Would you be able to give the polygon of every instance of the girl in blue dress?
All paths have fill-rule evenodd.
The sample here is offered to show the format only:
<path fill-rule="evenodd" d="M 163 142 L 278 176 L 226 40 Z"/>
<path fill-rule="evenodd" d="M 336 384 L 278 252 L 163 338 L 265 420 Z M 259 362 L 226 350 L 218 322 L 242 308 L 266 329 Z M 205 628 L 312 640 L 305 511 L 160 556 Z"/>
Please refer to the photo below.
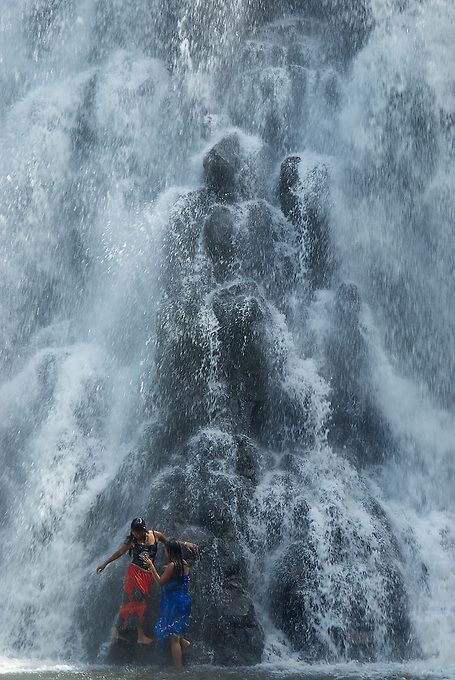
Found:
<path fill-rule="evenodd" d="M 151 559 L 142 557 L 155 580 L 161 587 L 160 617 L 155 625 L 155 634 L 161 645 L 169 638 L 171 647 L 173 662 L 176 667 L 181 667 L 183 651 L 190 643 L 185 637 L 189 628 L 189 620 L 191 609 L 191 598 L 188 591 L 190 569 L 188 564 L 183 558 L 181 544 L 173 539 L 165 543 L 165 552 L 168 563 L 160 577 Z"/>

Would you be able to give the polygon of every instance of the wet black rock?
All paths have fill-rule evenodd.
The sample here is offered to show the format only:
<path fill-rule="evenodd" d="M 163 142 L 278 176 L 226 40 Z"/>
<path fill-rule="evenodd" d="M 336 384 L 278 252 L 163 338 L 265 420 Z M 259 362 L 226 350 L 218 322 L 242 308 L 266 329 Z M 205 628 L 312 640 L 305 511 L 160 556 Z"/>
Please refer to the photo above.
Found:
<path fill-rule="evenodd" d="M 234 219 L 241 211 L 238 206 L 232 210 L 221 203 L 231 199 L 241 185 L 240 168 L 236 155 L 240 148 L 236 139 L 231 137 L 228 143 L 216 145 L 204 160 L 209 191 L 194 192 L 178 202 L 172 217 L 165 243 L 167 266 L 163 277 L 164 289 L 158 315 L 156 362 L 157 404 L 161 412 L 161 433 L 151 445 L 166 450 L 159 458 L 172 470 L 163 476 L 160 491 L 151 502 L 150 514 L 176 532 L 193 536 L 196 526 L 201 559 L 195 566 L 192 587 L 194 600 L 192 634 L 192 659 L 199 662 L 250 664 L 260 661 L 264 640 L 249 591 L 246 558 L 240 547 L 240 539 L 246 523 L 251 488 L 257 481 L 259 465 L 258 448 L 249 436 L 255 405 L 266 392 L 269 369 L 269 346 L 266 335 L 267 306 L 256 283 L 250 280 L 226 282 L 239 264 L 239 252 Z M 179 499 L 169 507 L 170 496 Z"/>
<path fill-rule="evenodd" d="M 350 58 L 365 45 L 374 26 L 374 18 L 370 0 L 354 0 L 348 3 L 344 0 L 306 0 L 305 5 L 309 12 L 320 20 L 325 21 L 332 30 L 335 50 L 343 57 Z"/>
<path fill-rule="evenodd" d="M 252 600 L 247 589 L 247 574 L 244 555 L 238 542 L 232 537 L 226 541 L 205 528 L 193 527 L 181 533 L 184 538 L 198 543 L 200 556 L 192 574 L 192 643 L 195 648 L 193 658 L 199 662 L 210 662 L 220 665 L 249 665 L 257 663 L 261 657 L 264 641 L 264 633 L 257 620 Z"/>
<path fill-rule="evenodd" d="M 163 251 L 163 260 L 165 264 L 164 275 L 164 283 L 169 293 L 175 294 L 187 284 L 187 277 L 191 275 L 194 265 L 194 261 L 198 251 L 201 232 L 210 204 L 206 190 L 198 190 L 181 197 L 172 210 L 169 226 L 165 237 Z"/>
<path fill-rule="evenodd" d="M 257 447 L 251 439 L 244 435 L 239 435 L 236 437 L 237 445 L 237 450 L 236 473 L 241 477 L 252 483 L 256 483 L 257 481 L 259 470 L 259 456 Z"/>
<path fill-rule="evenodd" d="M 213 533 L 220 539 L 237 543 L 239 535 L 243 528 L 251 487 L 258 469 L 259 457 L 257 449 L 253 442 L 243 434 L 233 435 L 214 429 L 206 429 L 198 432 L 189 442 L 184 451 L 185 464 L 181 466 L 179 478 L 174 475 L 169 488 L 177 489 L 181 500 L 180 509 L 184 514 L 175 515 L 180 525 L 187 523 L 203 527 Z"/>
<path fill-rule="evenodd" d="M 370 0 L 353 0 L 349 2 L 345 0 L 266 0 L 258 0 L 251 3 L 250 11 L 252 20 L 259 24 L 284 16 L 292 14 L 320 22 L 319 30 L 327 45 L 327 49 L 332 57 L 346 59 L 350 58 L 365 45 L 374 26 L 374 18 Z"/>
<path fill-rule="evenodd" d="M 281 167 L 278 188 L 278 194 L 282 211 L 289 221 L 294 224 L 299 233 L 311 283 L 314 288 L 327 287 L 330 281 L 334 265 L 330 239 L 330 214 L 331 206 L 330 183 L 330 174 L 326 163 L 322 160 L 316 160 L 307 166 L 303 168 L 302 158 L 295 156 L 290 156 L 283 161 Z"/>
<path fill-rule="evenodd" d="M 333 264 L 330 243 L 330 231 L 329 222 L 331 205 L 330 190 L 330 180 L 328 167 L 322 162 L 316 164 L 302 176 L 303 194 L 303 216 L 308 237 L 308 260 L 311 270 L 311 274 L 315 287 L 326 287 L 329 283 L 333 268 Z"/>
<path fill-rule="evenodd" d="M 228 587 L 220 604 L 220 619 L 221 627 L 217 634 L 221 634 L 224 643 L 222 647 L 215 652 L 215 662 L 224 665 L 255 665 L 261 657 L 264 644 L 264 634 L 262 628 L 257 623 L 257 619 L 253 602 L 251 598 L 246 592 L 233 587 Z"/>
<path fill-rule="evenodd" d="M 309 445 L 312 432 L 308 425 L 311 397 L 309 392 L 306 396 L 299 394 L 293 394 L 282 385 L 273 384 L 267 399 L 261 403 L 261 407 L 255 414 L 256 422 L 253 429 L 259 433 L 260 441 L 269 447 L 277 451 L 291 451 Z"/>
<path fill-rule="evenodd" d="M 192 662 L 198 663 L 235 664 L 248 665 L 260 661 L 264 640 L 264 634 L 256 616 L 248 585 L 249 578 L 246 558 L 240 537 L 257 464 L 257 450 L 253 442 L 243 435 L 232 435 L 219 429 L 201 429 L 168 457 L 166 472 L 161 477 L 159 487 L 151 497 L 148 515 L 168 534 L 198 544 L 198 558 L 192 560 L 191 592 L 193 603 L 191 624 Z"/>
<path fill-rule="evenodd" d="M 307 69 L 299 65 L 282 63 L 284 58 L 278 49 L 278 57 L 269 50 L 267 56 L 271 63 L 258 69 L 254 63 L 230 83 L 233 92 L 235 90 L 235 97 L 230 97 L 230 103 L 236 102 L 230 112 L 234 121 L 252 133 L 258 135 L 276 151 L 283 153 L 298 145 L 299 124 L 307 85 Z M 261 54 L 256 52 L 254 56 L 261 61 Z M 253 57 L 247 53 L 246 60 Z"/>
<path fill-rule="evenodd" d="M 278 194 L 281 208 L 284 214 L 289 220 L 293 221 L 298 219 L 300 214 L 300 203 L 298 194 L 299 174 L 299 166 L 302 159 L 298 156 L 289 156 L 282 162 L 281 166 L 279 179 Z"/>
<path fill-rule="evenodd" d="M 344 283 L 339 287 L 336 298 L 334 311 L 333 330 L 328 342 L 327 349 L 328 362 L 330 368 L 332 415 L 329 433 L 329 440 L 334 447 L 342 450 L 348 455 L 352 455 L 359 464 L 379 463 L 394 450 L 393 440 L 371 397 L 370 359 L 359 316 L 361 309 L 361 299 L 357 286 L 351 283 Z"/>
<path fill-rule="evenodd" d="M 273 621 L 279 628 L 285 632 L 294 648 L 302 652 L 305 659 L 310 661 L 324 656 L 325 651 L 322 646 L 316 631 L 319 604 L 317 600 L 317 558 L 314 550 L 303 535 L 302 540 L 291 543 L 282 557 L 275 565 L 274 570 L 275 575 L 271 583 L 271 596 L 270 609 Z"/>
<path fill-rule="evenodd" d="M 210 205 L 206 190 L 193 192 L 181 198 L 174 207 L 164 244 L 165 267 L 162 278 L 164 289 L 157 316 L 156 356 L 156 389 L 163 412 L 163 426 L 169 437 L 175 439 L 190 434 L 207 422 L 206 397 L 210 348 L 204 316 L 200 313 L 213 280 L 212 270 L 206 257 L 202 257 L 202 235 Z M 200 263 L 197 276 L 193 275 L 198 257 Z"/>
<path fill-rule="evenodd" d="M 368 585 L 356 573 L 360 561 L 369 560 L 371 549 L 356 533 L 336 507 L 332 507 L 332 524 L 326 527 L 327 552 L 323 569 L 308 530 L 309 525 L 304 523 L 298 540 L 292 542 L 274 566 L 274 577 L 272 581 L 270 610 L 273 622 L 286 632 L 295 650 L 307 661 L 324 658 L 327 662 L 343 656 L 361 661 L 375 661 L 381 652 L 375 634 L 377 622 L 376 617 L 381 616 L 383 629 L 389 643 L 388 657 L 398 661 L 408 658 L 412 650 L 411 629 L 408 614 L 408 604 L 402 577 L 398 565 L 400 557 L 387 530 L 378 525 L 377 531 L 381 533 L 377 569 L 377 576 L 384 584 L 382 596 L 385 602 L 378 603 L 378 612 L 369 600 Z M 333 605 L 332 598 L 336 599 L 337 607 L 336 621 L 327 629 L 327 637 L 319 635 L 320 625 Z M 326 586 L 330 592 L 321 591 L 321 581 L 323 570 L 326 575 L 328 566 L 331 570 Z M 307 516 L 303 507 L 303 517 Z"/>
<path fill-rule="evenodd" d="M 237 134 L 232 134 L 224 138 L 213 147 L 207 154 L 204 159 L 203 164 L 207 185 L 210 191 L 214 193 L 219 200 L 226 201 L 230 201 L 234 199 L 239 189 L 239 175 L 245 162 L 242 157 L 240 140 Z"/>
<path fill-rule="evenodd" d="M 204 241 L 206 249 L 212 261 L 218 278 L 224 278 L 228 273 L 233 264 L 234 250 L 234 219 L 230 210 L 225 206 L 216 204 L 212 207 L 204 223 Z"/>
<path fill-rule="evenodd" d="M 261 281 L 264 289 L 280 309 L 283 303 L 284 292 L 293 287 L 297 273 L 297 265 L 295 255 L 297 245 L 295 230 L 283 217 L 281 213 L 264 200 L 250 201 L 244 210 L 240 228 L 238 229 L 236 241 L 236 254 L 240 267 L 241 272 L 246 276 Z"/>
<path fill-rule="evenodd" d="M 256 276 L 265 279 L 273 273 L 275 262 L 275 257 L 274 246 L 278 238 L 272 218 L 271 212 L 269 206 L 263 201 L 258 201 L 251 204 L 248 209 L 245 221 L 246 227 L 247 243 L 241 243 L 242 247 L 242 255 L 244 260 L 250 268 L 250 272 Z"/>
<path fill-rule="evenodd" d="M 203 327 L 196 323 L 189 325 L 185 320 L 192 311 L 197 314 L 197 305 L 190 300 L 184 305 L 177 299 L 163 299 L 160 307 L 158 337 L 156 357 L 157 381 L 161 403 L 166 410 L 166 427 L 170 436 L 177 438 L 191 433 L 198 426 L 205 424 L 206 420 L 205 397 L 207 386 L 209 352 L 210 350 L 206 334 Z"/>
<path fill-rule="evenodd" d="M 235 283 L 219 291 L 214 298 L 213 303 L 214 312 L 220 325 L 219 336 L 222 347 L 220 354 L 221 363 L 224 376 L 229 389 L 240 402 L 256 402 L 263 399 L 267 389 L 269 363 L 267 357 L 267 350 L 265 320 L 267 316 L 266 306 L 255 286 L 245 280 L 243 283 Z"/>

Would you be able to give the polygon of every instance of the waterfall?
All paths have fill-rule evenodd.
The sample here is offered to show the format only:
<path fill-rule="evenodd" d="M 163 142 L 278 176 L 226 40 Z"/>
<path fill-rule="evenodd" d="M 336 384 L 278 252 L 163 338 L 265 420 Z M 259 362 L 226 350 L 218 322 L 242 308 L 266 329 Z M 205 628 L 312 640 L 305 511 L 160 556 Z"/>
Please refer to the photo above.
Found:
<path fill-rule="evenodd" d="M 124 563 L 116 562 L 98 577 L 94 567 L 124 539 L 132 517 L 143 514 L 156 529 L 197 541 L 202 556 L 193 576 L 193 659 L 229 665 L 277 661 L 403 661 L 420 658 L 452 662 L 455 629 L 454 374 L 454 105 L 453 51 L 455 10 L 449 0 L 279 0 L 237 0 L 231 3 L 182 0 L 5 0 L 0 19 L 0 253 L 3 264 L 0 282 L 0 538 L 0 596 L 6 615 L 0 631 L 0 656 L 79 661 L 113 659 L 108 637 L 119 603 Z"/>

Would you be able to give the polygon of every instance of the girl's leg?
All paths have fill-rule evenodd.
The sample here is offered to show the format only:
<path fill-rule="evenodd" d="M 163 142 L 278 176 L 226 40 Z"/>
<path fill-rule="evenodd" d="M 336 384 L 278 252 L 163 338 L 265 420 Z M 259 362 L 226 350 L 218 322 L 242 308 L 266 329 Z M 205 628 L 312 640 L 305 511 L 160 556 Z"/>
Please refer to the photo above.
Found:
<path fill-rule="evenodd" d="M 172 657 L 173 661 L 175 667 L 182 668 L 182 650 L 180 642 L 180 638 L 178 636 L 172 635 L 170 639 Z"/>
<path fill-rule="evenodd" d="M 152 639 L 146 636 L 141 625 L 138 628 L 138 635 L 137 640 L 138 644 L 150 644 L 154 641 Z"/>
<path fill-rule="evenodd" d="M 117 640 L 121 640 L 128 641 L 128 638 L 122 635 L 117 629 L 118 628 L 113 628 L 112 631 L 112 638 Z"/>
<path fill-rule="evenodd" d="M 182 649 L 182 650 L 190 646 L 190 642 L 185 638 L 182 636 L 180 636 L 180 642 Z"/>

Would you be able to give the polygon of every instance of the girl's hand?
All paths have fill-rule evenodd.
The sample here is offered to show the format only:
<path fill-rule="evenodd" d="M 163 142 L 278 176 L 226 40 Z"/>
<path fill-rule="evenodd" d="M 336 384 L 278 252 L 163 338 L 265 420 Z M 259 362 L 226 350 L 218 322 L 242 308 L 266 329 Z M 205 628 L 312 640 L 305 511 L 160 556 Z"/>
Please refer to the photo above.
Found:
<path fill-rule="evenodd" d="M 141 558 L 144 564 L 149 568 L 153 566 L 153 563 L 149 556 L 145 556 Z"/>
<path fill-rule="evenodd" d="M 96 573 L 98 574 L 102 572 L 105 568 L 107 566 L 106 563 L 104 563 L 102 564 L 96 568 Z"/>
<path fill-rule="evenodd" d="M 196 544 L 188 542 L 184 542 L 183 545 L 189 550 L 193 553 L 196 554 L 198 551 L 198 547 Z"/>

